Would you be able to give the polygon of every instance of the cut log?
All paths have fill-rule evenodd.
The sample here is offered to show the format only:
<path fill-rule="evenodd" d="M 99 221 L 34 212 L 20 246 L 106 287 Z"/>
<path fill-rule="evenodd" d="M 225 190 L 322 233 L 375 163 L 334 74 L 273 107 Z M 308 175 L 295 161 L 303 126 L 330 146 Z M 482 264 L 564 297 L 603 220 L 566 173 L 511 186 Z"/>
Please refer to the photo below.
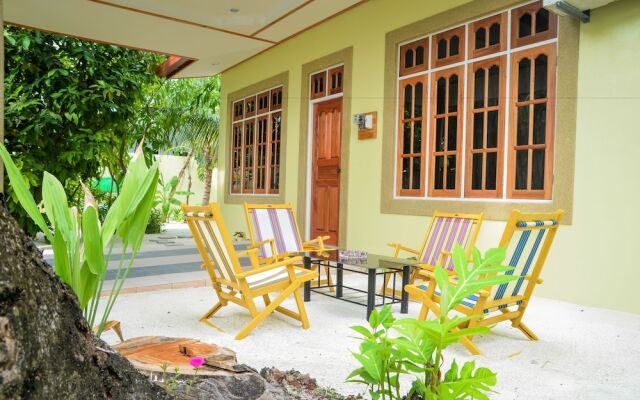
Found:
<path fill-rule="evenodd" d="M 0 399 L 167 399 L 171 397 L 163 388 L 150 382 L 123 357 L 94 335 L 83 316 L 75 295 L 70 288 L 57 277 L 50 266 L 44 262 L 41 253 L 32 241 L 19 227 L 0 200 Z"/>
<path fill-rule="evenodd" d="M 138 369 L 151 375 L 161 373 L 163 363 L 167 363 L 167 371 L 171 372 L 177 367 L 181 375 L 195 375 L 195 370 L 188 364 L 191 357 L 199 356 L 205 358 L 205 365 L 198 370 L 198 376 L 214 375 L 221 369 L 235 372 L 236 356 L 232 350 L 212 344 L 203 343 L 194 339 L 165 337 L 159 336 L 144 336 L 130 339 L 118 344 L 113 347 L 124 356 Z"/>

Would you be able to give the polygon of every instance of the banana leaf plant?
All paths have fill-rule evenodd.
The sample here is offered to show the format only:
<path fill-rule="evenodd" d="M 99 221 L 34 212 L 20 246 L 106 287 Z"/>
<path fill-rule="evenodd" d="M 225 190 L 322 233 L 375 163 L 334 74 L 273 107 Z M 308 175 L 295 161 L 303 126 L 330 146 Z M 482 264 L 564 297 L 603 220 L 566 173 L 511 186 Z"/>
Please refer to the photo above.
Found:
<path fill-rule="evenodd" d="M 157 188 L 154 201 L 154 207 L 160 205 L 161 213 L 162 211 L 163 222 L 168 222 L 172 209 L 179 208 L 182 203 L 176 196 L 178 195 L 185 196 L 193 195 L 195 193 L 188 191 L 179 191 L 176 189 L 180 179 L 176 176 L 174 176 L 166 183 L 163 182 L 162 175 L 159 180 L 158 188 Z"/>
<path fill-rule="evenodd" d="M 443 369 L 443 349 L 459 341 L 462 337 L 487 333 L 490 329 L 485 326 L 468 327 L 468 322 L 481 316 L 449 315 L 464 299 L 485 288 L 509 282 L 519 278 L 511 274 L 513 267 L 500 265 L 505 257 L 505 250 L 500 248 L 489 249 L 483 256 L 476 248 L 473 252 L 473 265 L 469 267 L 466 252 L 461 246 L 454 246 L 453 253 L 455 280 L 440 265 L 435 268 L 435 282 L 440 293 L 441 314 L 436 318 L 423 321 L 412 318 L 396 319 L 387 305 L 379 311 L 375 309 L 370 315 L 369 326 L 355 326 L 351 328 L 359 334 L 361 341 L 358 352 L 352 354 L 361 366 L 348 375 L 347 381 L 368 385 L 371 399 L 414 400 L 459 400 L 466 399 L 489 400 L 488 395 L 497 382 L 496 374 L 487 368 L 476 366 L 475 361 L 468 361 L 460 367 L 454 359 L 445 373 Z M 409 391 L 401 392 L 401 376 L 409 376 L 413 380 Z"/>
<path fill-rule="evenodd" d="M 98 208 L 90 190 L 83 186 L 85 194 L 84 210 L 80 211 L 75 207 L 69 207 L 67 196 L 62 185 L 58 179 L 49 173 L 44 173 L 42 189 L 43 204 L 45 212 L 43 216 L 30 191 L 25 180 L 5 147 L 0 143 L 0 157 L 4 163 L 12 187 L 20 203 L 30 217 L 38 226 L 52 245 L 54 256 L 54 271 L 76 294 L 81 307 L 91 327 L 99 320 L 96 335 L 100 336 L 117 297 L 141 247 L 145 230 L 151 211 L 159 175 L 157 163 L 147 168 L 142 151 L 141 142 L 129 164 L 127 172 L 121 184 L 121 191 L 109 210 L 102 226 L 98 218 Z M 122 244 L 115 278 L 106 304 L 99 319 L 97 315 L 105 276 L 116 242 L 116 238 L 120 239 Z M 131 256 L 127 258 L 127 250 L 131 251 Z"/>

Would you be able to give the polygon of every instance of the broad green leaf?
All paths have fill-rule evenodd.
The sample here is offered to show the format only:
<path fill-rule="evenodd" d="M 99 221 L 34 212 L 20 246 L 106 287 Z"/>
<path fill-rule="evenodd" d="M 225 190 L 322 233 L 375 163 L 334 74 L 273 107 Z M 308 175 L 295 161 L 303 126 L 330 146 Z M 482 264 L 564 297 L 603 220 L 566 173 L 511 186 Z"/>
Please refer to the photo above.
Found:
<path fill-rule="evenodd" d="M 4 164 L 12 188 L 18 200 L 31 219 L 33 220 L 46 237 L 49 242 L 53 244 L 54 236 L 47 225 L 46 222 L 25 182 L 24 177 L 14 163 L 8 152 L 2 143 L 0 143 L 0 157 Z"/>
<path fill-rule="evenodd" d="M 365 327 L 363 326 L 351 326 L 350 328 L 355 331 L 367 338 L 371 338 L 373 336 L 371 332 Z"/>
<path fill-rule="evenodd" d="M 99 223 L 98 215 L 97 211 L 93 205 L 88 205 L 85 209 L 82 216 L 82 229 L 84 256 L 89 268 L 93 274 L 101 277 L 104 273 L 106 268 L 103 252 L 103 248 Z"/>
<path fill-rule="evenodd" d="M 478 400 L 489 400 L 487 394 L 492 392 L 491 387 L 496 385 L 497 381 L 495 373 L 486 368 L 479 368 L 474 372 L 475 364 L 472 360 L 463 365 L 460 376 L 456 376 L 453 380 L 440 383 L 438 387 L 439 392 L 443 399 L 466 399 L 470 398 Z"/>
<path fill-rule="evenodd" d="M 92 272 L 91 271 L 86 261 L 80 266 L 79 277 L 79 286 L 76 291 L 81 307 L 84 310 L 91 299 L 96 293 L 95 293 L 100 277 Z"/>
<path fill-rule="evenodd" d="M 380 324 L 379 317 L 379 313 L 377 309 L 375 308 L 374 308 L 369 317 L 369 323 L 371 327 L 371 328 L 376 329 Z"/>
<path fill-rule="evenodd" d="M 457 275 L 465 280 L 469 273 L 468 266 L 467 255 L 464 249 L 460 245 L 456 244 L 453 249 L 452 258 L 453 256 L 454 270 Z"/>
<path fill-rule="evenodd" d="M 148 171 L 144 159 L 142 155 L 141 144 L 129 164 L 128 169 L 122 184 L 120 193 L 112 205 L 108 212 L 103 225 L 102 234 L 102 238 L 103 246 L 108 246 L 113 236 L 120 225 L 133 211 L 137 206 L 134 200 Z"/>
<path fill-rule="evenodd" d="M 145 181 L 141 187 L 141 191 L 145 189 L 147 190 L 146 196 L 142 198 L 134 212 L 131 216 L 128 222 L 129 223 L 127 236 L 127 240 L 130 245 L 134 254 L 138 252 L 142 243 L 147 224 L 151 213 L 154 191 L 157 181 L 158 176 L 157 165 L 154 165 L 149 172 Z"/>
<path fill-rule="evenodd" d="M 379 383 L 383 378 L 382 373 L 381 366 L 378 361 L 373 357 L 371 357 L 371 353 L 360 354 L 356 353 L 352 353 L 354 357 L 361 363 L 365 370 L 376 383 Z"/>
<path fill-rule="evenodd" d="M 436 265 L 434 272 L 437 285 L 440 289 L 440 302 L 442 310 L 442 313 L 446 315 L 451 310 L 452 306 L 450 303 L 449 290 L 449 276 L 442 266 Z"/>
<path fill-rule="evenodd" d="M 45 211 L 51 223 L 59 229 L 64 237 L 69 247 L 73 247 L 77 240 L 74 218 L 69 208 L 66 194 L 62 185 L 55 177 L 45 171 L 43 181 L 42 194 Z"/>
<path fill-rule="evenodd" d="M 56 228 L 54 234 L 54 238 L 52 245 L 54 256 L 54 270 L 61 280 L 73 288 L 72 276 L 68 250 L 61 230 Z"/>

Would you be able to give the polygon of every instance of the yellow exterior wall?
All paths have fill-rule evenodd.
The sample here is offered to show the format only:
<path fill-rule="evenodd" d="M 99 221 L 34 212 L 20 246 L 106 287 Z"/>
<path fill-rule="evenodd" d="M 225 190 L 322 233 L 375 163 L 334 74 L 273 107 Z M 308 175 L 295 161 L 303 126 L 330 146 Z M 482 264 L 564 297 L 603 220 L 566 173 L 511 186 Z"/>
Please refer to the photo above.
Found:
<path fill-rule="evenodd" d="M 640 158 L 640 137 L 631 116 L 640 111 L 640 71 L 640 0 L 621 0 L 593 12 L 591 23 L 582 25 L 580 44 L 578 116 L 574 214 L 573 225 L 561 227 L 543 275 L 545 282 L 535 294 L 584 304 L 624 310 L 640 313 L 640 301 L 634 300 L 635 283 L 632 279 L 635 258 L 633 233 L 640 224 L 640 215 L 632 208 L 640 192 L 640 178 L 635 176 Z M 297 203 L 299 134 L 300 105 L 301 79 L 301 65 L 344 48 L 353 46 L 352 114 L 378 110 L 378 127 L 382 126 L 385 33 L 469 1 L 467 0 L 372 0 L 296 37 L 223 74 L 223 105 L 227 94 L 287 70 L 289 74 L 288 126 L 287 141 L 286 201 Z M 345 127 L 345 134 L 351 132 L 349 167 L 349 197 L 347 246 L 377 252 L 388 252 L 387 242 L 399 241 L 413 247 L 419 246 L 427 226 L 429 218 L 384 214 L 380 213 L 380 194 L 382 141 L 380 131 L 376 140 L 359 141 L 352 127 Z M 227 163 L 228 122 L 223 118 L 218 198 L 230 231 L 247 230 L 241 205 L 224 205 L 224 167 Z M 485 221 L 477 244 L 482 249 L 496 245 L 503 228 L 503 222 Z"/>

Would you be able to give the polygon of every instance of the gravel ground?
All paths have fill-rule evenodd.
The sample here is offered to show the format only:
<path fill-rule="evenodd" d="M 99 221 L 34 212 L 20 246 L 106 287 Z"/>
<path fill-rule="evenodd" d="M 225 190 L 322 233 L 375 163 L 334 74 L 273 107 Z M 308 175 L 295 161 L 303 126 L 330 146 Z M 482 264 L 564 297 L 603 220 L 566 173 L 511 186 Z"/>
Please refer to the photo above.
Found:
<path fill-rule="evenodd" d="M 640 392 L 640 315 L 587 307 L 543 298 L 534 298 L 523 320 L 542 340 L 532 343 L 507 323 L 497 325 L 489 335 L 475 339 L 485 356 L 476 358 L 476 363 L 493 369 L 499 376 L 494 399 L 637 399 Z M 232 304 L 220 311 L 212 320 L 224 333 L 198 322 L 198 318 L 216 301 L 214 292 L 208 287 L 120 295 L 110 318 L 120 320 L 125 338 L 147 335 L 188 337 L 225 346 L 237 352 L 238 361 L 258 369 L 274 366 L 281 370 L 293 369 L 312 375 L 322 387 L 332 387 L 342 394 L 365 393 L 365 387 L 345 382 L 345 377 L 357 366 L 349 351 L 358 349 L 349 326 L 364 323 L 365 308 L 317 294 L 312 294 L 312 301 L 306 305 L 312 328 L 303 331 L 297 322 L 279 314 L 271 316 L 244 340 L 238 342 L 232 338 L 250 319 L 245 309 Z M 472 358 L 461 345 L 448 348 L 446 363 L 455 357 L 459 362 Z M 418 304 L 410 303 L 409 316 L 416 316 L 419 310 Z M 109 331 L 102 338 L 114 344 L 117 338 Z M 284 305 L 292 308 L 296 304 L 290 298 Z"/>

